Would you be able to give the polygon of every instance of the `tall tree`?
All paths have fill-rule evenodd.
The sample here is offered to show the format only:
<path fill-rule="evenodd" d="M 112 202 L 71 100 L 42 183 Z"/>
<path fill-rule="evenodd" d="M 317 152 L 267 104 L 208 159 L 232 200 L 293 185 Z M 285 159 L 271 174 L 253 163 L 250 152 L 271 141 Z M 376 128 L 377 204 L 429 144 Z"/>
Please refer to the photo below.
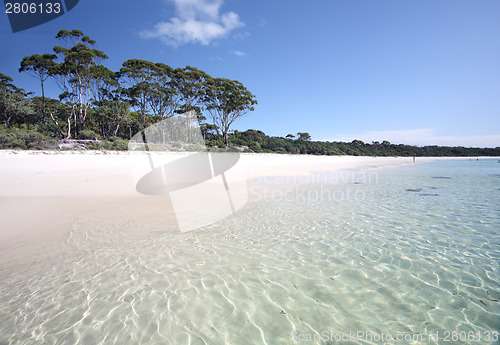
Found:
<path fill-rule="evenodd" d="M 91 81 L 93 85 L 92 85 L 91 89 L 93 94 L 94 104 L 99 107 L 104 101 L 115 98 L 116 97 L 115 92 L 119 87 L 118 77 L 118 73 L 112 71 L 102 65 L 96 65 L 91 68 L 92 75 L 93 77 Z"/>
<path fill-rule="evenodd" d="M 306 132 L 298 132 L 297 134 L 298 140 L 309 141 L 311 138 L 310 134 Z"/>
<path fill-rule="evenodd" d="M 188 142 L 191 142 L 192 133 L 193 114 L 195 113 L 198 121 L 207 119 L 202 116 L 202 102 L 205 96 L 205 83 L 210 77 L 208 74 L 201 70 L 187 65 L 184 69 L 179 68 L 175 70 L 174 86 L 179 92 L 181 104 L 178 110 L 178 112 L 186 115 L 186 122 L 188 133 Z"/>
<path fill-rule="evenodd" d="M 41 85 L 42 105 L 42 117 L 45 122 L 45 109 L 45 100 L 44 83 L 53 71 L 56 65 L 54 61 L 58 56 L 51 54 L 44 54 L 42 55 L 36 54 L 24 57 L 20 65 L 19 72 L 26 72 L 39 80 Z"/>
<path fill-rule="evenodd" d="M 96 85 L 93 83 L 95 68 L 103 60 L 108 58 L 106 54 L 94 48 L 96 42 L 85 35 L 79 30 L 60 30 L 55 37 L 64 43 L 64 47 L 57 46 L 52 49 L 63 61 L 57 65 L 54 73 L 63 92 L 60 98 L 69 98 L 73 106 L 75 122 L 76 123 L 75 134 L 77 135 L 80 131 L 84 129 L 84 124 L 87 117 L 87 113 L 92 101 L 92 88 Z"/>
<path fill-rule="evenodd" d="M 129 113 L 130 115 L 129 107 L 129 103 L 119 98 L 114 98 L 116 99 L 106 101 L 105 103 L 101 105 L 101 115 L 104 119 L 101 124 L 101 134 L 105 137 L 109 137 L 111 136 L 116 137 L 121 126 L 126 125 L 130 122 Z"/>
<path fill-rule="evenodd" d="M 30 117 L 33 112 L 32 102 L 26 97 L 27 95 L 23 89 L 17 87 L 12 83 L 13 79 L 10 77 L 0 73 L 0 119 L 8 128 L 13 124 L 20 124 L 28 122 L 28 117 Z"/>
<path fill-rule="evenodd" d="M 153 78 L 158 71 L 158 67 L 152 62 L 144 60 L 132 59 L 124 62 L 119 72 L 120 81 L 125 84 L 123 88 L 123 93 L 130 98 L 132 105 L 138 109 L 141 115 L 141 124 L 144 130 L 146 126 L 146 119 L 147 115 L 150 110 L 150 104 L 149 100 L 152 89 Z"/>
<path fill-rule="evenodd" d="M 71 118 L 71 107 L 57 100 L 45 97 L 44 102 L 47 118 L 50 118 L 51 122 L 47 122 L 43 127 L 45 132 L 47 132 L 51 137 L 64 138 L 68 137 L 71 133 L 68 133 L 68 128 L 70 128 L 66 122 L 67 118 Z M 42 101 L 41 97 L 34 97 L 31 99 L 36 109 L 42 107 Z"/>
<path fill-rule="evenodd" d="M 173 116 L 179 105 L 180 94 L 175 87 L 176 82 L 175 77 L 175 73 L 173 68 L 163 63 L 155 63 L 156 69 L 152 70 L 152 79 L 149 85 L 149 91 L 146 96 L 147 101 L 154 117 L 158 120 L 162 120 Z"/>
<path fill-rule="evenodd" d="M 255 96 L 242 85 L 239 81 L 220 78 L 209 78 L 205 83 L 206 93 L 204 97 L 205 105 L 214 123 L 218 128 L 223 137 L 224 143 L 228 145 L 228 135 L 230 127 L 234 121 L 252 111 L 257 103 Z"/>

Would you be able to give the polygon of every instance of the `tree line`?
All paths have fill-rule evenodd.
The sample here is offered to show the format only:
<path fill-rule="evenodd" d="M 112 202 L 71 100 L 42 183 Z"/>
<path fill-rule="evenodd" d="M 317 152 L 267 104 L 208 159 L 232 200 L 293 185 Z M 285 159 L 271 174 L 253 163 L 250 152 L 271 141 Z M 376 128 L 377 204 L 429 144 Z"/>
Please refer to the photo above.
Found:
<path fill-rule="evenodd" d="M 311 141 L 311 137 L 309 133 L 305 132 L 300 132 L 295 135 L 289 134 L 284 137 L 272 137 L 259 130 L 250 129 L 246 131 L 235 131 L 230 134 L 230 141 L 235 145 L 247 148 L 248 152 L 280 153 L 297 154 L 328 155 L 376 156 L 435 156 L 439 157 L 462 156 L 470 157 L 485 156 L 500 156 L 500 147 L 492 148 L 473 148 L 441 146 L 432 145 L 420 147 L 410 145 L 398 144 L 394 144 L 387 141 L 366 143 L 360 140 L 354 140 L 350 142 L 330 141 Z"/>
<path fill-rule="evenodd" d="M 101 63 L 109 57 L 104 52 L 95 48 L 96 42 L 78 30 L 61 30 L 55 35 L 60 44 L 53 47 L 53 53 L 39 54 L 24 57 L 20 63 L 19 72 L 28 73 L 39 81 L 41 90 L 41 97 L 28 97 L 30 94 L 12 84 L 12 78 L 0 73 L 0 120 L 6 128 L 22 125 L 28 126 L 55 139 L 86 138 L 117 138 L 130 139 L 134 134 L 159 121 L 181 114 L 194 114 L 205 132 L 214 132 L 223 144 L 227 145 L 230 128 L 234 121 L 253 110 L 257 102 L 256 97 L 239 81 L 212 77 L 205 72 L 194 67 L 173 68 L 164 63 L 133 59 L 125 61 L 119 71 L 112 71 Z M 45 85 L 48 79 L 54 79 L 61 91 L 57 100 L 45 96 Z M 205 113 L 212 120 L 212 124 L 206 123 Z"/>
<path fill-rule="evenodd" d="M 328 155 L 405 156 L 500 156 L 500 148 L 476 148 L 429 146 L 420 147 L 390 143 L 386 141 L 367 143 L 357 140 L 348 143 L 312 141 L 309 133 L 301 132 L 280 137 L 271 137 L 258 130 L 230 131 L 234 121 L 252 111 L 257 103 L 256 97 L 239 81 L 212 77 L 205 72 L 194 67 L 174 68 L 164 63 L 133 59 L 125 61 L 119 71 L 112 71 L 102 64 L 108 57 L 104 52 L 96 49 L 96 42 L 78 30 L 60 30 L 56 36 L 59 45 L 53 46 L 52 53 L 38 54 L 24 57 L 20 63 L 19 72 L 30 74 L 40 82 L 41 97 L 36 97 L 13 84 L 13 79 L 0 73 L 0 148 L 49 149 L 59 148 L 58 139 L 94 139 L 95 143 L 88 144 L 87 148 L 127 150 L 129 139 L 149 126 L 165 119 L 173 119 L 182 114 L 190 114 L 186 122 L 189 127 L 195 118 L 198 122 L 207 146 L 217 148 L 227 148 L 253 152 Z M 61 91 L 58 99 L 45 97 L 45 85 L 48 79 L 54 80 Z"/>

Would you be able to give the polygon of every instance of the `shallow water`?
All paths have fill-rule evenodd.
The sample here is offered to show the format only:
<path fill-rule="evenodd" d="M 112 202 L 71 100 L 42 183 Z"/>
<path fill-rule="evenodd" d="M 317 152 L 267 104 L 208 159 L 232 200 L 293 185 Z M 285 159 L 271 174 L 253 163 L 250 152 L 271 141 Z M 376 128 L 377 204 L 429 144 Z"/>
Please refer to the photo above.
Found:
<path fill-rule="evenodd" d="M 340 174 L 314 173 L 307 178 L 263 178 L 250 184 L 250 202 L 233 216 L 199 230 L 185 233 L 165 231 L 166 225 L 158 221 L 141 222 L 128 216 L 87 215 L 78 218 L 60 249 L 37 264 L 14 270 L 0 270 L 0 344 L 356 344 L 496 344 L 500 327 L 500 165 L 496 160 L 424 162 L 405 167 L 346 171 Z"/>

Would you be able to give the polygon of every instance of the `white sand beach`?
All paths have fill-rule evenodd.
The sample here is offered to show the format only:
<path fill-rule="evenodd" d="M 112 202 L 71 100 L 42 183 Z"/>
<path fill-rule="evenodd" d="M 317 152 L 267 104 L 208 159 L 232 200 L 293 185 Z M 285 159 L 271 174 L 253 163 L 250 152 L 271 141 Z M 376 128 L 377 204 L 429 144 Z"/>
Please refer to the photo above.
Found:
<path fill-rule="evenodd" d="M 150 169 L 145 153 L 89 152 L 70 151 L 66 152 L 36 151 L 0 151 L 0 217 L 2 224 L 0 235 L 0 262 L 26 256 L 33 252 L 29 249 L 60 241 L 66 236 L 72 224 L 79 215 L 94 211 L 113 213 L 118 217 L 122 214 L 133 215 L 140 217 L 145 215 L 157 218 L 167 215 L 164 204 L 160 205 L 157 197 L 143 196 L 135 191 L 135 176 Z M 411 162 L 410 158 L 335 157 L 303 156 L 256 154 L 243 154 L 239 163 L 249 179 L 260 176 L 275 175 L 305 174 L 315 170 L 335 170 L 371 164 L 405 164 Z M 162 156 L 168 160 L 175 160 L 190 155 L 182 153 L 169 153 Z"/>
<path fill-rule="evenodd" d="M 173 211 L 169 198 L 143 195 L 136 191 L 135 184 L 140 177 L 151 170 L 147 154 L 138 152 L 72 151 L 23 151 L 5 150 L 0 152 L 0 218 L 2 222 L 2 231 L 0 231 L 0 265 L 7 262 L 13 263 L 31 259 L 45 248 L 49 251 L 67 237 L 72 225 L 83 214 L 105 214 L 108 219 L 114 217 L 119 220 L 124 214 L 134 219 L 154 219 L 168 224 L 172 222 Z M 412 164 L 412 157 L 379 157 L 321 156 L 265 154 L 241 154 L 238 164 L 239 171 L 245 174 L 241 175 L 246 181 L 265 176 L 304 176 L 314 172 L 327 172 L 364 167 L 394 166 Z M 156 154 L 164 162 L 174 161 L 193 154 L 173 152 Z M 437 159 L 437 158 L 419 158 L 416 163 Z"/>
<path fill-rule="evenodd" d="M 493 211 L 499 207 L 495 192 L 499 178 L 496 159 L 428 162 L 437 158 L 392 158 L 320 156 L 262 154 L 241 154 L 237 163 L 226 170 L 220 168 L 218 159 L 211 156 L 211 179 L 191 186 L 166 184 L 145 192 L 165 191 L 164 195 L 139 194 L 137 185 L 153 171 L 146 153 L 89 152 L 5 151 L 0 152 L 0 304 L 0 343 L 11 344 L 129 344 L 175 344 L 192 343 L 219 344 L 286 344 L 326 330 L 340 334 L 363 331 L 388 334 L 391 344 L 397 335 L 411 336 L 438 332 L 475 330 L 483 338 L 498 328 L 498 220 Z M 179 178 L 182 183 L 206 173 L 208 167 L 189 163 L 192 153 L 165 153 L 152 156 L 154 168 L 160 164 L 162 183 L 170 177 L 165 170 L 181 160 L 188 162 Z M 469 322 L 465 322 L 462 310 L 468 310 Z"/>
<path fill-rule="evenodd" d="M 119 220 L 124 214 L 131 218 L 142 219 L 171 220 L 172 212 L 168 198 L 154 197 L 142 195 L 135 190 L 136 180 L 151 169 L 145 153 L 88 151 L 18 151 L 6 150 L 0 152 L 0 217 L 2 224 L 0 235 L 0 264 L 26 260 L 39 253 L 41 247 L 50 250 L 67 237 L 72 225 L 79 216 L 90 213 L 106 214 L 108 219 L 114 217 Z M 261 176 L 291 176 L 304 175 L 320 171 L 333 171 L 363 167 L 393 166 L 411 164 L 412 157 L 376 157 L 283 155 L 273 154 L 241 154 L 238 165 L 247 181 Z M 190 153 L 163 153 L 159 155 L 164 162 L 173 161 L 190 155 Z M 437 158 L 418 158 L 417 162 L 431 160 Z"/>

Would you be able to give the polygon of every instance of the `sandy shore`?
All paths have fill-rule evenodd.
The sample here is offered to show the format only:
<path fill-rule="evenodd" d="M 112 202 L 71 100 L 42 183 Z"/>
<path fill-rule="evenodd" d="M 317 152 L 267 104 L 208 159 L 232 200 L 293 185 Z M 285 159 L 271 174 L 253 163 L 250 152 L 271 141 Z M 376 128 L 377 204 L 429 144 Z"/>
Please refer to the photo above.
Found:
<path fill-rule="evenodd" d="M 79 217 L 90 214 L 97 216 L 106 215 L 107 219 L 128 217 L 139 221 L 144 218 L 171 221 L 173 214 L 171 199 L 167 196 L 154 196 L 142 195 L 136 191 L 136 183 L 145 174 L 151 171 L 151 164 L 146 154 L 142 153 L 93 152 L 9 151 L 0 151 L 0 217 L 2 224 L 0 235 L 0 265 L 28 257 L 35 257 L 34 254 L 43 250 L 51 251 L 54 245 L 64 240 Z M 237 179 L 246 181 L 261 176 L 305 175 L 320 171 L 332 171 L 362 167 L 394 166 L 412 164 L 412 157 L 384 157 L 318 156 L 263 154 L 242 154 L 237 164 L 239 174 Z M 154 157 L 156 166 L 192 155 L 185 153 L 163 153 Z M 417 158 L 417 163 L 434 159 L 437 158 Z"/>

